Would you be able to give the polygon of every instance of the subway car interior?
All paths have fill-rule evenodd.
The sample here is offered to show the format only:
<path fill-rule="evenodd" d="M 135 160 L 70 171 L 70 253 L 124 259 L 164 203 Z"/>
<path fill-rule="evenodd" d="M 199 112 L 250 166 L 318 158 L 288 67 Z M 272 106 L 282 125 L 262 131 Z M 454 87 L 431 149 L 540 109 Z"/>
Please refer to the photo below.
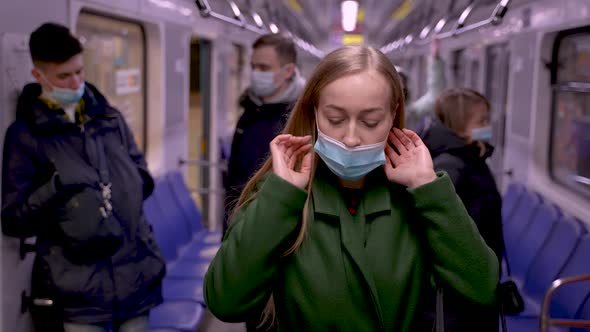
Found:
<path fill-rule="evenodd" d="M 285 34 L 294 41 L 297 51 L 297 71 L 307 79 L 324 56 L 344 45 L 366 45 L 380 50 L 407 78 L 408 104 L 429 92 L 431 46 L 436 43 L 447 88 L 471 88 L 489 99 L 493 155 L 487 162 L 502 197 L 502 223 L 505 246 L 501 281 L 513 281 L 522 297 L 525 310 L 504 314 L 508 331 L 590 331 L 590 175 L 590 0 L 360 0 L 356 1 L 318 0 L 0 0 L 0 143 L 5 144 L 5 133 L 16 117 L 17 101 L 25 85 L 35 80 L 29 46 L 30 33 L 46 21 L 67 26 L 82 44 L 85 80 L 95 86 L 117 110 L 121 112 L 156 184 L 153 193 L 143 202 L 143 210 L 165 262 L 167 273 L 163 281 L 163 302 L 149 312 L 149 332 L 246 331 L 245 323 L 223 323 L 208 310 L 202 293 L 205 274 L 222 243 L 222 226 L 226 212 L 224 183 L 235 130 L 243 110 L 238 100 L 250 84 L 252 43 L 263 34 Z M 36 238 L 1 235 L 0 239 L 2 308 L 0 312 L 1 332 L 34 332 L 30 309 L 52 303 L 31 294 L 31 276 L 36 253 Z"/>

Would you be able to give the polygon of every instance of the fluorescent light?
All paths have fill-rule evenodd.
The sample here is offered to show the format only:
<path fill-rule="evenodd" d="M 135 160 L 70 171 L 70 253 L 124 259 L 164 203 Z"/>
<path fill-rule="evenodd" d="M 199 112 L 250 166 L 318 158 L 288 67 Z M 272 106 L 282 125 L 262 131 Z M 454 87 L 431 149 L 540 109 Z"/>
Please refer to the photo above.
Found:
<path fill-rule="evenodd" d="M 422 30 L 419 37 L 421 38 L 419 39 L 425 39 L 428 35 L 431 29 L 430 25 L 426 25 Z"/>
<path fill-rule="evenodd" d="M 473 3 L 467 7 L 461 14 L 458 20 L 458 25 L 461 26 L 465 23 L 465 21 L 473 9 L 474 8 L 474 4 Z"/>
<path fill-rule="evenodd" d="M 182 15 L 187 16 L 191 16 L 193 12 L 191 9 L 187 8 L 180 8 L 179 11 Z"/>
<path fill-rule="evenodd" d="M 501 0 L 500 5 L 500 6 L 505 7 L 507 6 L 510 1 L 511 0 Z"/>
<path fill-rule="evenodd" d="M 235 18 L 239 18 L 241 16 L 241 12 L 239 8 L 234 1 L 229 1 L 231 7 Z"/>
<path fill-rule="evenodd" d="M 253 11 L 252 16 L 256 24 L 259 28 L 262 28 L 263 26 L 263 21 L 261 17 L 258 13 L 254 12 Z"/>
<path fill-rule="evenodd" d="M 343 30 L 349 32 L 354 31 L 356 27 L 356 23 L 357 19 L 359 5 L 357 1 L 350 0 L 346 0 L 341 3 L 342 25 Z"/>
<path fill-rule="evenodd" d="M 275 34 L 279 32 L 279 30 L 275 23 L 270 23 L 269 26 L 270 31 Z"/>
<path fill-rule="evenodd" d="M 446 23 L 446 19 L 445 18 L 441 18 L 437 23 L 434 29 L 435 34 L 436 33 L 440 33 L 444 27 Z"/>
<path fill-rule="evenodd" d="M 410 44 L 413 40 L 413 36 L 410 34 L 406 36 L 404 40 L 406 44 Z"/>

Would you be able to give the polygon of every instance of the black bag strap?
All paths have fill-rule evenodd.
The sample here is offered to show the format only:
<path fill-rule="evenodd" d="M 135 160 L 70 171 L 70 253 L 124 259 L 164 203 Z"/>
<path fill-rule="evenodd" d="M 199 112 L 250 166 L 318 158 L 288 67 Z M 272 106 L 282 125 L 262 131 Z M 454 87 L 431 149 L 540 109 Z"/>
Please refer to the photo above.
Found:
<path fill-rule="evenodd" d="M 103 201 L 103 205 L 100 209 L 102 215 L 106 219 L 112 212 L 112 202 L 111 204 L 112 193 L 111 189 L 112 185 L 108 168 L 108 164 L 107 159 L 103 136 L 99 135 L 95 135 L 95 140 L 97 163 L 97 171 L 99 176 L 101 193 Z"/>
<path fill-rule="evenodd" d="M 507 328 L 506 319 L 504 311 L 504 307 L 502 303 L 502 301 L 500 301 L 499 309 L 500 313 L 501 328 L 502 332 L 507 332 Z"/>
<path fill-rule="evenodd" d="M 96 155 L 98 159 L 97 171 L 99 175 L 100 182 L 103 184 L 107 184 L 110 183 L 110 177 L 105 149 L 104 144 L 103 138 L 101 135 L 97 135 L 95 140 L 96 146 Z"/>
<path fill-rule="evenodd" d="M 511 272 L 509 262 L 509 260 L 505 249 L 503 252 L 503 256 L 502 256 L 506 263 L 506 267 L 507 271 L 506 270 L 508 277 L 511 277 Z"/>
<path fill-rule="evenodd" d="M 436 309 L 435 332 L 445 332 L 444 308 L 443 289 L 440 287 L 437 288 L 436 301 Z"/>

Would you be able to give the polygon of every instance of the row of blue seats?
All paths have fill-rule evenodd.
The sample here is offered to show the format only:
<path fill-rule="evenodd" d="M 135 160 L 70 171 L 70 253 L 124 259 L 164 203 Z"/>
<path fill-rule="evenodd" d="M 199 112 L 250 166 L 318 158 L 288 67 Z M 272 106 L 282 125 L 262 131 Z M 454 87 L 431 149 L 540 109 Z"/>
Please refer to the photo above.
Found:
<path fill-rule="evenodd" d="M 512 182 L 504 196 L 502 214 L 507 257 L 512 279 L 516 282 L 525 302 L 525 310 L 517 316 L 507 316 L 507 324 L 510 331 L 526 332 L 531 331 L 539 331 L 542 305 L 546 293 L 556 279 L 590 274 L 590 236 L 580 221 L 565 214 L 558 207 L 547 201 L 539 194 L 529 190 L 521 184 Z M 567 319 L 590 319 L 590 282 L 566 285 L 555 292 L 549 307 L 549 317 Z M 573 328 L 553 328 L 549 331 L 572 332 L 581 330 Z"/>
<path fill-rule="evenodd" d="M 182 176 L 179 172 L 171 172 L 157 179 L 154 193 L 144 202 L 144 209 L 146 217 L 153 229 L 155 237 L 167 266 L 167 274 L 163 283 L 163 291 L 164 303 L 152 310 L 150 314 L 150 332 L 195 332 L 202 319 L 205 311 L 203 295 L 203 279 L 210 262 L 219 248 L 221 239 L 220 232 L 207 230 L 203 225 L 201 215 Z"/>

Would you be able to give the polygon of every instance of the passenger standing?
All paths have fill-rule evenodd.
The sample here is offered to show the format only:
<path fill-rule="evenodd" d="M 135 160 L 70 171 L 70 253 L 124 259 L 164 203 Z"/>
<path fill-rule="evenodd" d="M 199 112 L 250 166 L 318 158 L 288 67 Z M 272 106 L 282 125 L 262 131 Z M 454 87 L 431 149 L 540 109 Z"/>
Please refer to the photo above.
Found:
<path fill-rule="evenodd" d="M 494 302 L 499 267 L 493 252 L 483 241 L 445 173 L 435 173 L 429 152 L 418 136 L 410 130 L 403 130 L 404 104 L 400 79 L 391 62 L 378 50 L 365 47 L 345 47 L 328 54 L 316 68 L 292 112 L 284 130 L 270 144 L 271 156 L 250 180 L 243 191 L 225 238 L 205 277 L 204 294 L 207 305 L 213 314 L 223 321 L 239 321 L 265 308 L 267 322 L 275 317 L 278 331 L 413 331 L 417 324 L 431 276 L 437 281 L 476 303 L 489 304 Z"/>
<path fill-rule="evenodd" d="M 433 156 L 435 169 L 446 171 L 452 180 L 456 190 L 486 243 L 495 252 L 497 261 L 501 261 L 504 246 L 501 211 L 501 197 L 493 176 L 486 162 L 493 152 L 493 148 L 489 143 L 492 137 L 492 130 L 490 124 L 490 103 L 484 96 L 474 90 L 462 88 L 453 88 L 443 92 L 437 100 L 434 109 L 436 117 L 426 127 L 421 137 Z M 494 307 L 483 307 L 475 305 L 449 292 L 445 297 L 445 309 L 447 316 L 447 331 L 459 332 L 466 331 L 498 331 L 498 310 Z"/>
<path fill-rule="evenodd" d="M 406 111 L 406 116 L 405 123 L 406 127 L 417 132 L 421 130 L 425 118 L 433 115 L 435 100 L 444 89 L 446 84 L 444 72 L 444 62 L 439 51 L 439 42 L 435 37 L 431 44 L 431 54 L 428 60 L 427 75 L 427 89 L 426 93 L 416 100 L 408 104 Z M 402 72 L 401 75 L 405 89 L 406 101 L 411 97 L 411 91 L 407 90 L 408 80 L 407 74 Z"/>
<path fill-rule="evenodd" d="M 237 124 L 234 135 L 228 164 L 225 206 L 226 212 L 223 228 L 223 235 L 227 227 L 227 213 L 236 202 L 244 186 L 269 155 L 269 144 L 272 140 L 282 129 L 288 117 L 291 108 L 299 96 L 305 83 L 296 66 L 297 58 L 296 48 L 291 38 L 280 34 L 268 34 L 260 37 L 253 44 L 253 51 L 251 57 L 251 85 L 243 94 L 240 99 L 240 103 L 244 111 Z"/>
<path fill-rule="evenodd" d="M 36 236 L 36 253 L 32 274 L 32 297 L 46 299 L 47 307 L 33 306 L 31 312 L 37 331 L 106 331 L 111 327 L 116 331 L 148 331 L 148 316 L 150 309 L 162 302 L 161 281 L 165 274 L 165 265 L 142 210 L 143 202 L 153 191 L 154 183 L 142 154 L 138 149 L 131 133 L 120 112 L 110 106 L 104 96 L 91 84 L 84 81 L 83 48 L 79 41 L 62 25 L 47 22 L 31 33 L 29 45 L 34 67 L 32 73 L 37 82 L 25 86 L 18 100 L 16 119 L 7 130 L 4 144 L 2 184 L 2 229 L 5 235 L 20 237 Z"/>

